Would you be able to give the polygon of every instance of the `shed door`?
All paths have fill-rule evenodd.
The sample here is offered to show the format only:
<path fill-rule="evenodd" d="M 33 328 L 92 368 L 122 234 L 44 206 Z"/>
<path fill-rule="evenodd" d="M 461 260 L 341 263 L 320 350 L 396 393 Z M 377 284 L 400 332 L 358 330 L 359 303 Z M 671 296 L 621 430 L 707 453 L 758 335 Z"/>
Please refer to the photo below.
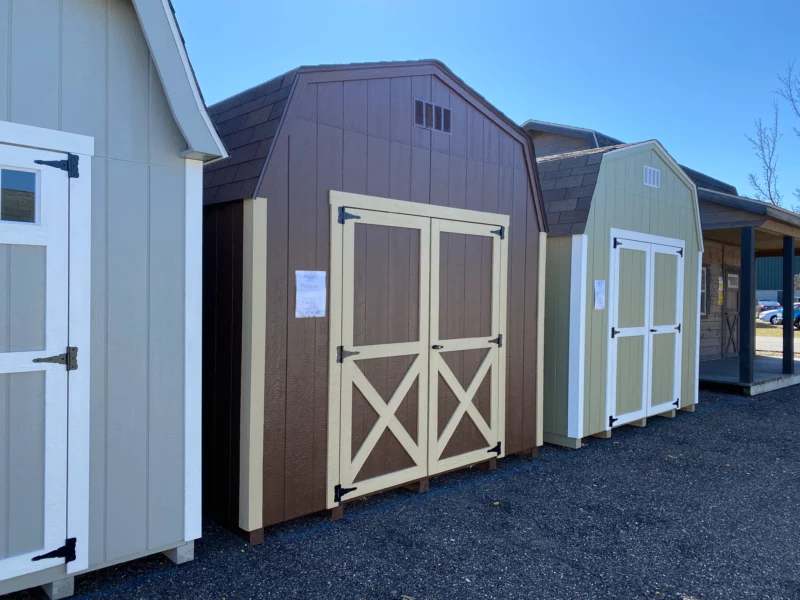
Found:
<path fill-rule="evenodd" d="M 0 581 L 64 563 L 65 558 L 36 558 L 65 546 L 67 486 L 67 370 L 64 364 L 38 363 L 34 360 L 65 353 L 68 343 L 68 173 L 55 168 L 36 164 L 35 160 L 64 160 L 65 155 L 0 144 L 0 375 Z"/>
<path fill-rule="evenodd" d="M 351 498 L 425 477 L 427 473 L 428 363 L 428 319 L 430 244 L 430 218 L 347 208 L 342 244 L 342 351 L 349 353 L 342 356 L 341 389 L 340 482 L 337 503 L 345 493 Z"/>
<path fill-rule="evenodd" d="M 726 269 L 724 273 L 724 292 L 723 343 L 723 357 L 734 357 L 739 355 L 739 329 L 740 307 L 740 273 L 738 269 Z M 752 319 L 752 314 L 747 316 Z"/>
<path fill-rule="evenodd" d="M 651 248 L 651 268 L 653 275 L 653 289 L 650 314 L 651 349 L 650 396 L 647 415 L 660 414 L 680 407 L 680 390 L 682 353 L 683 275 L 682 249 L 654 244 Z"/>
<path fill-rule="evenodd" d="M 435 219 L 431 226 L 431 305 L 429 421 L 429 473 L 435 474 L 502 455 L 504 390 L 500 380 L 502 346 L 505 324 L 503 283 L 505 279 L 503 254 L 507 242 L 499 236 L 499 227 Z"/>
<path fill-rule="evenodd" d="M 647 413 L 646 401 L 648 389 L 650 339 L 649 330 L 651 277 L 650 260 L 650 244 L 625 239 L 614 242 L 617 247 L 612 250 L 611 261 L 614 272 L 609 297 L 610 306 L 609 381 L 609 427 L 620 425 L 643 418 Z"/>

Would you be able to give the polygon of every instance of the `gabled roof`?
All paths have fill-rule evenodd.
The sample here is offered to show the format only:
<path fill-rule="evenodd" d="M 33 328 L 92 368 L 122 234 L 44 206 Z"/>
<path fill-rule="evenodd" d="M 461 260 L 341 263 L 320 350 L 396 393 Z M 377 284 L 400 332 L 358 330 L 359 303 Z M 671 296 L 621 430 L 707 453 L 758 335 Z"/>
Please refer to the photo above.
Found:
<path fill-rule="evenodd" d="M 533 188 L 532 195 L 536 198 L 536 181 L 533 149 L 530 138 L 518 125 L 462 80 L 442 62 L 436 59 L 302 66 L 210 106 L 209 113 L 230 153 L 230 158 L 204 167 L 204 204 L 227 202 L 254 197 L 258 192 L 261 180 L 269 162 L 273 146 L 277 140 L 296 85 L 301 75 L 324 72 L 365 71 L 364 79 L 371 77 L 367 73 L 371 70 L 383 78 L 387 68 L 405 69 L 404 73 L 415 75 L 426 69 L 429 75 L 434 70 L 439 71 L 439 76 L 450 80 L 464 89 L 495 118 L 525 146 L 526 164 Z M 546 221 L 537 203 L 536 214 L 542 228 L 546 229 Z"/>
<path fill-rule="evenodd" d="M 540 182 L 550 235 L 580 234 L 584 233 L 598 177 L 603 155 L 611 151 L 633 146 L 639 144 L 619 144 L 611 146 L 589 149 L 545 157 L 537 159 Z"/>
<path fill-rule="evenodd" d="M 185 157 L 208 161 L 227 156 L 226 150 L 210 119 L 192 67 L 187 54 L 184 41 L 170 0 L 132 0 L 174 118 L 187 143 L 188 149 L 184 154 Z"/>
<path fill-rule="evenodd" d="M 589 143 L 591 148 L 602 148 L 622 144 L 622 141 L 595 130 L 534 120 L 527 120 L 522 126 L 527 132 L 543 132 L 583 139 Z M 692 179 L 697 187 L 702 187 L 734 195 L 738 193 L 736 187 L 680 164 L 681 169 Z"/>

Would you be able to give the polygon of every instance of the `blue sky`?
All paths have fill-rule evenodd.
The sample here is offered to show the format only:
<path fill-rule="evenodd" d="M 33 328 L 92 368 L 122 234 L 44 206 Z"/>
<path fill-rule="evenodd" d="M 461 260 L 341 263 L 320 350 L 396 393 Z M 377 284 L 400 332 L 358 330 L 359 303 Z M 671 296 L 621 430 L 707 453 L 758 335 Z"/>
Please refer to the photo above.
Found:
<path fill-rule="evenodd" d="M 769 118 L 778 76 L 789 60 L 800 59 L 800 1 L 745 2 L 741 0 L 678 0 L 670 3 L 627 0 L 474 1 L 298 0 L 173 0 L 206 101 L 213 103 L 302 64 L 438 58 L 518 124 L 529 118 L 592 128 L 628 142 L 657 138 L 679 162 L 735 184 L 742 195 L 753 195 L 746 176 L 759 167 L 744 134 L 753 134 L 755 117 Z M 781 117 L 782 139 L 779 148 L 780 188 L 791 205 L 791 191 L 800 186 L 800 141 L 791 129 L 800 124 L 784 102 Z"/>

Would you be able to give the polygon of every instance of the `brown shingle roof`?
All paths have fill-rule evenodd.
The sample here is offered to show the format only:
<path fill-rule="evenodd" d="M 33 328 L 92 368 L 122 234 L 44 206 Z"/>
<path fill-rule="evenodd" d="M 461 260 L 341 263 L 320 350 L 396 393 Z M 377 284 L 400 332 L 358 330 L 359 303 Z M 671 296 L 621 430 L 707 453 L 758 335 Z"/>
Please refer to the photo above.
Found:
<path fill-rule="evenodd" d="M 549 156 L 537 159 L 540 182 L 550 235 L 568 235 L 584 233 L 603 155 L 608 152 L 637 144 L 618 144 L 611 146 L 589 149 Z"/>
<path fill-rule="evenodd" d="M 204 202 L 225 202 L 231 200 L 252 197 L 256 194 L 256 187 L 285 110 L 297 70 L 292 70 L 257 86 L 217 103 L 209 108 L 209 114 L 229 152 L 230 158 L 206 166 L 204 173 Z"/>

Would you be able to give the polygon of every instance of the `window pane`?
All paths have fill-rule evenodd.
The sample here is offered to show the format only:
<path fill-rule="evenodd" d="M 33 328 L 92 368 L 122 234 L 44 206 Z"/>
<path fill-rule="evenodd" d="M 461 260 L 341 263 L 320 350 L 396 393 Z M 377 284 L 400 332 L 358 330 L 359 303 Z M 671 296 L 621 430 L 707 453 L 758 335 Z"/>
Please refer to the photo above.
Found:
<path fill-rule="evenodd" d="M 429 103 L 425 103 L 425 128 L 433 128 L 433 105 Z"/>
<path fill-rule="evenodd" d="M 450 109 L 444 109 L 443 113 L 443 130 L 446 134 L 451 132 L 451 113 Z"/>
<path fill-rule="evenodd" d="M 424 126 L 424 102 L 420 100 L 415 100 L 415 124 L 420 126 Z"/>
<path fill-rule="evenodd" d="M 7 221 L 33 223 L 36 219 L 35 191 L 36 187 L 36 173 L 7 169 L 3 169 L 0 173 L 0 220 Z"/>
<path fill-rule="evenodd" d="M 435 123 L 434 128 L 438 131 L 442 131 L 442 108 L 436 105 L 435 110 Z"/>

